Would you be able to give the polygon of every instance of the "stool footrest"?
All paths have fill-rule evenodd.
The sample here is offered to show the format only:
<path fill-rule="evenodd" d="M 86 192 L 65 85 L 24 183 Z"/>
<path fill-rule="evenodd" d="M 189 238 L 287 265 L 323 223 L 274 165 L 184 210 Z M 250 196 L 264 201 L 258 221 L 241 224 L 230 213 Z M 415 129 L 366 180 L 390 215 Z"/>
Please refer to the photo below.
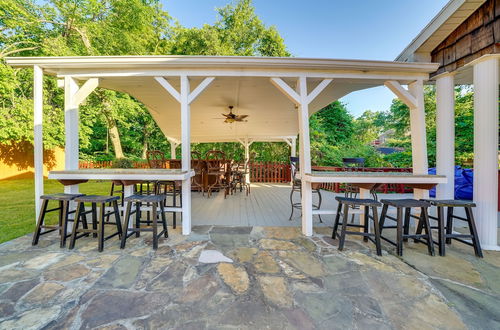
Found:
<path fill-rule="evenodd" d="M 353 231 L 345 231 L 346 234 L 356 235 L 360 236 L 369 237 L 373 237 L 376 235 L 373 233 L 355 232 Z"/>
<path fill-rule="evenodd" d="M 51 228 L 48 230 L 46 230 L 42 232 L 41 231 L 39 235 L 42 235 L 50 233 L 60 229 L 58 225 L 57 228 Z M 45 229 L 48 227 L 41 227 Z"/>
<path fill-rule="evenodd" d="M 58 208 L 49 209 L 45 211 L 46 213 L 55 211 L 62 210 L 62 207 L 56 207 Z"/>

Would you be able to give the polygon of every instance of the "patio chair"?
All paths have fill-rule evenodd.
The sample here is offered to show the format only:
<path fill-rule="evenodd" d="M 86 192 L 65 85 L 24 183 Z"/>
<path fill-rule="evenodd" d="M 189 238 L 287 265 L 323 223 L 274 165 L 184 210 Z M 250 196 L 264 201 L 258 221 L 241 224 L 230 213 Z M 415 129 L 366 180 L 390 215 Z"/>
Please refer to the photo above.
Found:
<path fill-rule="evenodd" d="M 191 189 L 194 190 L 201 191 L 203 195 L 204 194 L 205 188 L 204 184 L 205 174 L 205 163 L 203 160 L 197 159 L 192 159 L 191 162 L 191 167 L 194 171 L 196 175 L 191 178 Z"/>
<path fill-rule="evenodd" d="M 238 186 L 241 193 L 244 187 L 247 197 L 250 193 L 250 184 L 246 182 L 246 176 L 249 172 L 249 161 L 245 162 L 234 162 L 232 166 L 231 173 L 231 189 L 234 193 L 236 191 Z"/>
<path fill-rule="evenodd" d="M 230 170 L 229 165 L 224 152 L 216 150 L 209 150 L 205 155 L 207 167 L 206 174 L 208 183 L 207 186 L 207 195 L 209 198 L 212 194 L 212 191 L 217 190 L 217 191 L 224 190 L 224 197 L 225 199 L 230 191 L 230 180 L 229 176 Z"/>
<path fill-rule="evenodd" d="M 294 209 L 302 209 L 301 201 L 299 202 L 294 202 L 293 199 L 294 193 L 298 192 L 301 197 L 302 195 L 301 184 L 301 180 L 296 177 L 299 170 L 299 157 L 290 157 L 291 166 L 292 174 L 292 189 L 290 193 L 290 201 L 292 209 L 290 214 L 289 221 L 291 221 L 294 213 Z M 312 183 L 312 193 L 317 194 L 318 198 L 318 204 L 313 204 L 313 209 L 319 210 L 321 206 L 322 200 L 320 189 L 321 183 Z M 320 214 L 317 215 L 321 223 L 323 222 Z"/>

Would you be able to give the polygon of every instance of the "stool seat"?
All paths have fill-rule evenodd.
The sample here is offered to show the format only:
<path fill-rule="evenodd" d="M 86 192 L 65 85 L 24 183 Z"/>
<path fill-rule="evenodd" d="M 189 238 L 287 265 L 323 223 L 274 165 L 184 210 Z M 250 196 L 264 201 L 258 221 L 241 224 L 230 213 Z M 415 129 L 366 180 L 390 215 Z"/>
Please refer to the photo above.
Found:
<path fill-rule="evenodd" d="M 382 199 L 380 203 L 385 204 L 395 207 L 409 208 L 414 207 L 430 207 L 431 205 L 430 203 L 424 200 L 408 199 Z"/>
<path fill-rule="evenodd" d="M 430 204 L 434 206 L 447 207 L 475 207 L 476 205 L 473 201 L 463 200 L 423 200 L 429 202 Z"/>
<path fill-rule="evenodd" d="M 334 198 L 339 202 L 340 202 L 344 204 L 355 206 L 381 206 L 381 203 L 373 199 L 364 199 L 354 198 L 342 197 L 338 196 Z"/>
<path fill-rule="evenodd" d="M 80 202 L 101 203 L 107 203 L 115 201 L 117 201 L 121 198 L 118 196 L 113 196 L 93 195 L 83 195 L 85 196 L 81 196 L 74 199 L 76 202 Z"/>
<path fill-rule="evenodd" d="M 160 203 L 160 202 L 165 200 L 166 196 L 166 195 L 161 194 L 157 195 L 147 195 L 136 194 L 129 196 L 124 199 L 125 202 L 131 202 L 150 203 L 154 203 L 152 202 Z"/>
<path fill-rule="evenodd" d="M 84 196 L 84 194 L 73 194 L 59 193 L 55 193 L 57 194 L 52 194 L 42 195 L 40 198 L 43 200 L 50 200 L 65 201 L 69 201 L 73 200 L 78 197 Z"/>

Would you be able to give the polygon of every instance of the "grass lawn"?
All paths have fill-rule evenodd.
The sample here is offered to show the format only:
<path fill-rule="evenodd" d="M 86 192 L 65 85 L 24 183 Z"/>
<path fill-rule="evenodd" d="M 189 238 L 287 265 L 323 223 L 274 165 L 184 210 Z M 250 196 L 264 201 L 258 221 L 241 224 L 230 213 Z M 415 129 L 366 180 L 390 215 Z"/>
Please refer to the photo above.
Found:
<path fill-rule="evenodd" d="M 34 231 L 35 223 L 34 179 L 17 179 L 15 180 L 6 180 L 0 181 L 0 243 L 8 241 Z M 87 194 L 109 194 L 110 186 L 110 182 L 89 182 L 80 185 L 80 192 Z M 55 180 L 45 180 L 44 187 L 45 194 L 63 192 L 63 186 Z M 52 212 L 50 220 L 54 221 L 57 219 L 56 212 Z"/>

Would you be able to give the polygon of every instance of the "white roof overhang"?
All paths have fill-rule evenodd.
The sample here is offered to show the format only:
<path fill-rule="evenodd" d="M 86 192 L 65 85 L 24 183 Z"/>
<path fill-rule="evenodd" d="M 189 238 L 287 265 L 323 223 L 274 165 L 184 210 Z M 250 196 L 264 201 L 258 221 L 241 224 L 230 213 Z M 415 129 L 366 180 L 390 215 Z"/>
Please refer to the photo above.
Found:
<path fill-rule="evenodd" d="M 395 61 L 410 62 L 415 62 L 420 61 L 427 62 L 431 60 L 430 53 L 443 41 L 462 23 L 482 5 L 487 0 L 450 0 L 443 8 L 429 23 L 410 43 L 396 58 Z"/>
<path fill-rule="evenodd" d="M 383 85 L 386 80 L 396 80 L 403 84 L 418 80 L 427 80 L 430 73 L 437 69 L 437 64 L 427 63 L 408 63 L 381 61 L 293 58 L 202 56 L 97 56 L 93 57 L 18 57 L 6 58 L 6 63 L 16 68 L 39 66 L 47 73 L 59 77 L 70 76 L 82 81 L 92 78 L 99 78 L 99 87 L 128 93 L 143 103 L 148 109 L 166 136 L 180 141 L 180 105 L 154 78 L 163 77 L 179 91 L 180 75 L 188 75 L 192 90 L 206 77 L 215 77 L 214 81 L 205 89 L 191 105 L 191 142 L 227 142 L 248 139 L 255 141 L 281 141 L 287 137 L 297 136 L 298 130 L 298 117 L 295 105 L 270 82 L 270 78 L 280 77 L 294 89 L 299 76 L 307 77 L 309 92 L 324 79 L 334 79 L 309 106 L 310 115 L 334 101 L 354 91 Z M 229 105 L 234 106 L 234 113 L 248 115 L 247 122 L 228 124 L 223 122 L 221 113 L 227 113 Z"/>

